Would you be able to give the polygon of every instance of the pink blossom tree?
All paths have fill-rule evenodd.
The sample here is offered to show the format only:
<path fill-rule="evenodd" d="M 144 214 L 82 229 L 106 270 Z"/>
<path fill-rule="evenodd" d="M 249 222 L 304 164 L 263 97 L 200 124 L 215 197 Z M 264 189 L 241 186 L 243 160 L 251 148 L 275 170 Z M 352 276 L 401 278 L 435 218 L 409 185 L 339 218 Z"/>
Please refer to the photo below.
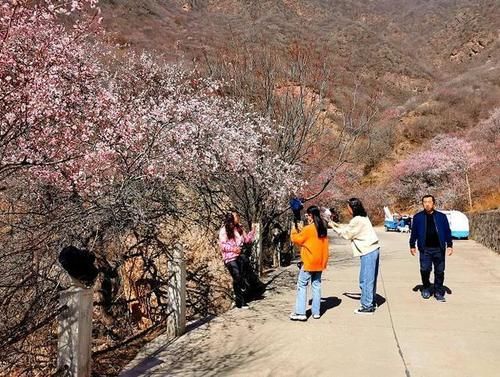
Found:
<path fill-rule="evenodd" d="M 59 25 L 57 14 L 79 11 L 86 6 L 95 7 L 95 1 L 74 1 L 69 4 L 62 1 L 50 1 L 38 3 L 11 1 L 1 8 L 4 34 L 0 54 L 0 78 L 2 85 L 1 129 L 3 137 L 0 146 L 0 175 L 5 177 L 19 169 L 29 168 L 35 176 L 64 190 L 75 190 L 80 195 L 100 195 L 103 187 L 117 182 L 132 171 L 140 178 L 148 177 L 164 179 L 170 175 L 187 179 L 206 179 L 211 174 L 221 171 L 243 174 L 263 168 L 262 156 L 274 159 L 273 170 L 279 163 L 264 146 L 272 137 L 271 123 L 250 110 L 248 106 L 217 94 L 220 84 L 202 79 L 191 80 L 192 75 L 178 66 L 159 64 L 148 56 L 132 57 L 115 72 L 99 63 L 105 46 L 87 45 L 96 25 L 96 18 L 79 20 L 69 29 Z M 289 186 L 278 184 L 270 186 L 269 173 L 262 171 L 261 181 L 278 192 Z"/>
<path fill-rule="evenodd" d="M 270 146 L 275 134 L 272 121 L 258 114 L 246 103 L 224 96 L 223 83 L 207 79 L 178 65 L 168 65 L 145 55 L 116 58 L 99 39 L 98 12 L 93 1 L 12 1 L 2 3 L 0 11 L 0 181 L 4 189 L 1 193 L 3 241 L 2 258 L 2 302 L 8 303 L 23 297 L 18 305 L 10 305 L 0 318 L 0 346 L 7 351 L 0 356 L 4 361 L 18 363 L 10 371 L 18 374 L 20 355 L 30 355 L 46 337 L 35 340 L 37 330 L 49 326 L 57 313 L 57 295 L 60 277 L 55 261 L 55 252 L 69 243 L 95 251 L 106 278 L 111 279 L 124 261 L 152 245 L 167 256 L 170 249 L 160 237 L 163 225 L 172 229 L 188 220 L 200 221 L 200 210 L 207 202 L 210 210 L 216 213 L 232 203 L 256 203 L 255 209 L 248 206 L 252 218 L 260 216 L 264 208 L 285 200 L 292 187 L 300 187 L 299 166 L 285 161 L 276 154 Z M 22 356 L 25 369 L 35 367 L 45 375 L 54 360 L 42 353 L 34 358 Z M 125 244 L 122 239 L 130 233 L 134 234 L 135 244 Z M 205 196 L 204 187 L 217 196 L 215 203 Z M 166 314 L 163 298 L 159 297 L 160 318 Z M 159 267 L 150 260 L 151 275 L 165 284 L 153 271 Z M 122 312 L 115 312 L 116 319 L 124 317 Z"/>
<path fill-rule="evenodd" d="M 481 121 L 467 132 L 466 138 L 472 143 L 477 154 L 480 155 L 483 163 L 479 164 L 478 169 L 475 169 L 477 178 L 476 187 L 479 182 L 483 190 L 493 190 L 497 189 L 499 184 L 500 160 L 500 156 L 497 152 L 500 148 L 500 107 L 498 107 L 490 113 L 489 117 Z"/>
<path fill-rule="evenodd" d="M 396 180 L 395 186 L 397 194 L 402 198 L 410 200 L 417 199 L 427 192 L 440 191 L 444 204 L 451 205 L 462 197 L 461 191 L 464 187 L 467 192 L 467 201 L 470 210 L 473 206 L 470 176 L 473 167 L 480 163 L 481 159 L 470 143 L 462 138 L 447 135 L 437 137 L 430 141 L 428 149 L 412 155 L 398 164 L 393 171 L 393 176 Z"/>

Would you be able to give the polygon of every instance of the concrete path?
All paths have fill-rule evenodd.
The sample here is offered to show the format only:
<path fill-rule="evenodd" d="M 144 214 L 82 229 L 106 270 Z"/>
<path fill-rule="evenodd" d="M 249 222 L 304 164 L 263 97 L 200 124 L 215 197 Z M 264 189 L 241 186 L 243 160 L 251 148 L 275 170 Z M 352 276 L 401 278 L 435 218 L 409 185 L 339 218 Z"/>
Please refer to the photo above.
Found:
<path fill-rule="evenodd" d="M 233 310 L 202 325 L 169 344 L 160 337 L 143 350 L 122 374 L 123 377 L 140 376 L 406 376 L 416 377 L 500 376 L 500 256 L 473 241 L 455 241 L 455 254 L 447 259 L 445 283 L 449 290 L 446 304 L 433 299 L 423 300 L 417 290 L 420 283 L 418 259 L 409 255 L 407 234 L 387 233 L 378 228 L 382 246 L 380 271 L 378 284 L 379 308 L 374 316 L 357 316 L 352 312 L 360 305 L 358 300 L 348 297 L 343 293 L 359 293 L 358 282 L 359 258 L 351 258 L 349 244 L 331 236 L 329 269 L 323 275 L 322 291 L 324 315 L 318 321 L 310 317 L 306 323 L 293 322 L 288 319 L 295 299 L 294 282 L 298 271 L 295 266 L 288 267 L 271 285 L 271 289 L 266 299 L 254 303 L 249 310 Z"/>

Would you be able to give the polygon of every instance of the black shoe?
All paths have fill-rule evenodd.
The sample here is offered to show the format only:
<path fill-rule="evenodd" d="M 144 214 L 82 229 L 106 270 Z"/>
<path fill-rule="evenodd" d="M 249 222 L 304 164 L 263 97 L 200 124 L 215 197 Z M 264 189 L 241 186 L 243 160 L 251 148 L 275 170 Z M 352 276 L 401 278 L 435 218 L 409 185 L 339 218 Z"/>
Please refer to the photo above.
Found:
<path fill-rule="evenodd" d="M 238 301 L 240 302 L 235 302 L 233 305 L 233 307 L 235 307 L 239 309 L 248 309 L 249 307 L 247 303 L 245 302 Z"/>
<path fill-rule="evenodd" d="M 429 289 L 428 288 L 424 288 L 421 290 L 421 294 L 422 298 L 427 299 L 429 299 L 431 297 L 431 293 Z"/>
<path fill-rule="evenodd" d="M 437 301 L 442 302 L 446 302 L 446 299 L 443 294 L 439 293 L 435 293 L 435 295 L 434 296 Z"/>
<path fill-rule="evenodd" d="M 358 309 L 357 309 L 353 312 L 356 314 L 370 315 L 374 313 L 375 311 L 375 307 L 371 306 L 373 307 L 362 307 Z"/>

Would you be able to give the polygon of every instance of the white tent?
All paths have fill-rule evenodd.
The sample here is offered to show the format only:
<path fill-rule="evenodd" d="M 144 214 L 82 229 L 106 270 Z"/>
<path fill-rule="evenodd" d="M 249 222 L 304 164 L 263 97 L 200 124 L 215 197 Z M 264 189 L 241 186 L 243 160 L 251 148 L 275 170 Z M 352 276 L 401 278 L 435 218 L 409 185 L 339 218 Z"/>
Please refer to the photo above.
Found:
<path fill-rule="evenodd" d="M 464 213 L 454 210 L 449 211 L 441 211 L 447 216 L 451 229 L 452 237 L 457 238 L 468 238 L 469 234 L 469 221 L 467 217 Z"/>
<path fill-rule="evenodd" d="M 385 215 L 385 220 L 391 220 L 392 222 L 393 218 L 393 214 L 392 214 L 387 206 L 385 206 L 383 207 Z"/>

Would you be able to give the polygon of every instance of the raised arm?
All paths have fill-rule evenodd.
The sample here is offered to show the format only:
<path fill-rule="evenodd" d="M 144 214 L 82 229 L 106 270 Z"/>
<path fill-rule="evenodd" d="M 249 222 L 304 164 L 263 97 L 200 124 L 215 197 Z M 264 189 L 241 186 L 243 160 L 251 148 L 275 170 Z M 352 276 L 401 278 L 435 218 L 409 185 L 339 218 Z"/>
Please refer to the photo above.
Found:
<path fill-rule="evenodd" d="M 348 223 L 350 224 L 345 225 L 334 223 L 331 224 L 334 231 L 338 233 L 341 236 L 346 239 L 352 240 L 353 239 L 358 235 L 361 230 L 361 225 L 357 222 L 356 218 L 354 218 Z"/>
<path fill-rule="evenodd" d="M 292 228 L 291 235 L 291 239 L 294 244 L 301 246 L 305 243 L 308 237 L 306 228 L 303 228 L 300 232 L 296 230 L 298 229 Z"/>
<path fill-rule="evenodd" d="M 246 233 L 243 235 L 244 243 L 252 243 L 255 239 L 255 229 L 252 229 L 250 232 Z"/>

